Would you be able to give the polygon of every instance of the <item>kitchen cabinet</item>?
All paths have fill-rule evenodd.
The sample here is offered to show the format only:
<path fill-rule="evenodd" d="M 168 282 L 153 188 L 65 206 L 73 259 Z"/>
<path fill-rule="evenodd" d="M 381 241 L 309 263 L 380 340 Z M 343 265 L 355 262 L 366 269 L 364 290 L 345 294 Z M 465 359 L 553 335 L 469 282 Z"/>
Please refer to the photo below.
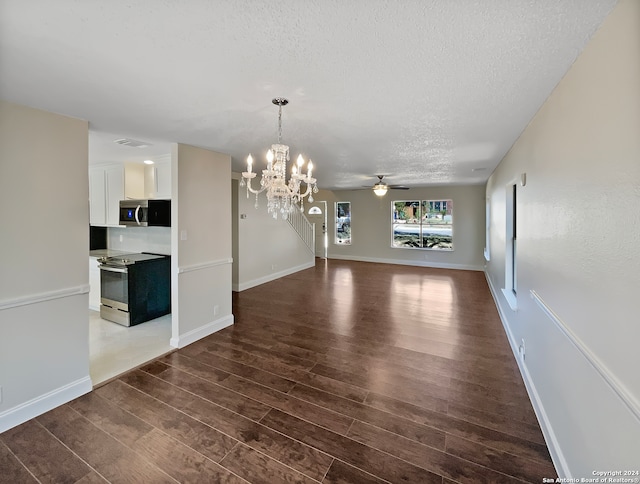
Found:
<path fill-rule="evenodd" d="M 146 198 L 145 191 L 145 165 L 133 163 L 126 163 L 124 173 L 124 198 L 129 199 L 142 199 Z"/>
<path fill-rule="evenodd" d="M 145 166 L 144 182 L 145 198 L 154 199 L 171 199 L 171 165 L 170 161 L 164 161 L 162 162 L 157 162 L 153 165 Z"/>
<path fill-rule="evenodd" d="M 107 208 L 106 215 L 106 223 L 110 226 L 115 226 L 119 225 L 119 201 L 125 198 L 125 180 L 124 167 L 118 166 L 106 168 L 106 204 Z"/>
<path fill-rule="evenodd" d="M 89 309 L 99 311 L 100 309 L 101 288 L 100 285 L 100 271 L 99 266 L 98 257 L 89 257 L 89 282 L 90 286 L 89 297 Z"/>
<path fill-rule="evenodd" d="M 96 226 L 119 226 L 119 200 L 145 198 L 144 179 L 144 169 L 142 165 L 131 164 L 129 165 L 113 165 L 89 168 L 90 206 L 90 224 Z"/>
<path fill-rule="evenodd" d="M 124 166 L 110 166 L 108 167 L 101 167 L 91 168 L 89 173 L 90 183 L 90 224 L 98 226 L 115 226 L 119 225 L 119 201 L 124 198 Z"/>
<path fill-rule="evenodd" d="M 159 163 L 155 165 L 156 181 L 156 193 L 155 198 L 164 199 L 171 199 L 171 166 L 170 162 L 168 163 Z"/>

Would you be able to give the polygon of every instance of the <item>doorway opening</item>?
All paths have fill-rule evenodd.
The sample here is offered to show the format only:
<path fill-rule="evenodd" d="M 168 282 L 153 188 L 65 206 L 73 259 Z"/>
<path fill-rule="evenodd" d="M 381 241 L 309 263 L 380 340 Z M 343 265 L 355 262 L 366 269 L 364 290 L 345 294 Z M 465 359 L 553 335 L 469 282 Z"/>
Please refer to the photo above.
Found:
<path fill-rule="evenodd" d="M 316 256 L 326 260 L 327 256 L 328 246 L 327 221 L 327 201 L 316 201 L 309 204 L 307 211 L 307 217 L 311 223 L 315 225 L 315 252 Z"/>

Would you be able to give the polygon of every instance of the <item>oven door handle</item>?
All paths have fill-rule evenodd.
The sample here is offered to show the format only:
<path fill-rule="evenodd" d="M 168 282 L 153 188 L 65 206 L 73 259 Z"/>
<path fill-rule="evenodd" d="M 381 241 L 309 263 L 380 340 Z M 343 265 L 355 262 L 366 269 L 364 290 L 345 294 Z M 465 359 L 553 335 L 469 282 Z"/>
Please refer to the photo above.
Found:
<path fill-rule="evenodd" d="M 125 268 L 114 267 L 103 265 L 99 265 L 100 269 L 103 270 L 111 272 L 123 273 L 127 273 L 129 271 L 128 270 L 125 266 Z"/>
<path fill-rule="evenodd" d="M 138 225 L 140 225 L 141 224 L 139 218 L 139 212 L 141 207 L 139 204 L 136 208 L 135 213 L 135 219 Z"/>

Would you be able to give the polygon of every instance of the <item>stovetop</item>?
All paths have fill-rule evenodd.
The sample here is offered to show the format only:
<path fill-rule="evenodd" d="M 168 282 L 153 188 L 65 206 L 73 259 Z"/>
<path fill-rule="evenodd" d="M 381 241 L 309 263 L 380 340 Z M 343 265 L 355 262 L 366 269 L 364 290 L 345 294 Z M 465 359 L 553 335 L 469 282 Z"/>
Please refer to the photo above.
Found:
<path fill-rule="evenodd" d="M 165 255 L 148 253 L 131 253 L 110 257 L 104 257 L 99 259 L 99 263 L 110 266 L 125 266 L 147 261 L 165 258 L 170 256 Z"/>

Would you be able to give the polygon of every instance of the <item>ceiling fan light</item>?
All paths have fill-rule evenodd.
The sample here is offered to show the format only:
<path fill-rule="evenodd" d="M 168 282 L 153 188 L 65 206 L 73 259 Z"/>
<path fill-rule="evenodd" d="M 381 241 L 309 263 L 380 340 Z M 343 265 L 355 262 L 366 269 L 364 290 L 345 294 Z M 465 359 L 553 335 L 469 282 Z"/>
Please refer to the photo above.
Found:
<path fill-rule="evenodd" d="M 376 184 L 373 188 L 374 193 L 378 196 L 380 196 L 380 197 L 385 195 L 387 191 L 387 185 L 380 183 Z"/>

